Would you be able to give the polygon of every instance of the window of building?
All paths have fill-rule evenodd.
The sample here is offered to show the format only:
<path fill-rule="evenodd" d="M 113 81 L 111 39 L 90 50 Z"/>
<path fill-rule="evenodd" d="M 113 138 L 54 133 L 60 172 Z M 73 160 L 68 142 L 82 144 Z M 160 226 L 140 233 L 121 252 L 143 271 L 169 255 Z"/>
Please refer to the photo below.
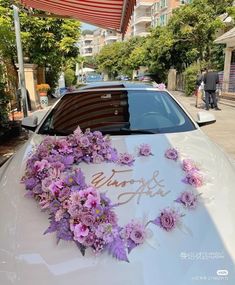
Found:
<path fill-rule="evenodd" d="M 167 6 L 167 0 L 161 0 L 160 3 L 160 8 L 166 8 Z"/>
<path fill-rule="evenodd" d="M 164 14 L 160 16 L 160 23 L 159 21 L 160 26 L 165 26 L 167 23 L 167 16 L 168 15 Z"/>

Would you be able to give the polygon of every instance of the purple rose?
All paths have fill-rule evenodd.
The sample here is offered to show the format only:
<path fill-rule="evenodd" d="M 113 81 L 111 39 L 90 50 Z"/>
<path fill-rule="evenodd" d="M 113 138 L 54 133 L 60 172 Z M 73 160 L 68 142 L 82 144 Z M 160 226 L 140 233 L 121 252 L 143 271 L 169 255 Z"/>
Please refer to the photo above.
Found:
<path fill-rule="evenodd" d="M 177 161 L 176 160 L 178 159 L 179 155 L 177 150 L 173 148 L 168 149 L 165 153 L 165 157 L 169 159 Z"/>
<path fill-rule="evenodd" d="M 145 233 L 143 229 L 133 229 L 130 235 L 130 237 L 135 243 L 136 244 L 142 244 L 144 241 L 145 237 Z"/>
<path fill-rule="evenodd" d="M 132 166 L 135 160 L 133 156 L 131 154 L 125 153 L 121 153 L 119 157 L 119 164 L 128 165 L 128 166 Z"/>
<path fill-rule="evenodd" d="M 185 172 L 189 172 L 193 170 L 199 170 L 196 166 L 194 162 L 195 161 L 193 161 L 190 159 L 184 159 L 182 163 L 182 168 Z"/>
<path fill-rule="evenodd" d="M 139 155 L 143 156 L 147 156 L 152 155 L 151 150 L 151 149 L 150 145 L 146 144 L 141 144 L 143 145 L 140 145 L 139 151 Z"/>
<path fill-rule="evenodd" d="M 197 195 L 195 195 L 195 194 L 191 192 L 186 191 L 182 193 L 180 197 L 175 201 L 182 204 L 187 208 L 192 209 L 196 208 L 198 200 Z"/>
<path fill-rule="evenodd" d="M 193 171 L 188 172 L 186 176 L 183 180 L 184 183 L 189 184 L 195 187 L 196 188 L 198 188 L 202 186 L 203 184 L 203 177 L 201 173 L 196 170 L 191 170 Z"/>
<path fill-rule="evenodd" d="M 158 217 L 152 222 L 155 224 L 163 228 L 164 230 L 169 231 L 173 230 L 176 226 L 179 216 L 174 210 L 170 209 L 166 209 L 161 212 L 159 217 Z"/>

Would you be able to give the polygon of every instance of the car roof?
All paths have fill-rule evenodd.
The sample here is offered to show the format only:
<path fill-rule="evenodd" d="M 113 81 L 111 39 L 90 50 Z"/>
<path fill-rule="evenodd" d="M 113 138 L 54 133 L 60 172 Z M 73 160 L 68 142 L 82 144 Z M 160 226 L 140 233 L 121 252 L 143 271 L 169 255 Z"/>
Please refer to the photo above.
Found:
<path fill-rule="evenodd" d="M 121 81 L 108 81 L 104 82 L 98 82 L 90 83 L 86 85 L 81 87 L 77 90 L 76 91 L 92 89 L 108 89 L 106 88 L 115 89 L 119 89 L 128 88 L 126 89 L 132 88 L 136 89 L 136 88 L 140 89 L 145 88 L 151 88 L 154 86 L 150 83 L 131 82 Z"/>

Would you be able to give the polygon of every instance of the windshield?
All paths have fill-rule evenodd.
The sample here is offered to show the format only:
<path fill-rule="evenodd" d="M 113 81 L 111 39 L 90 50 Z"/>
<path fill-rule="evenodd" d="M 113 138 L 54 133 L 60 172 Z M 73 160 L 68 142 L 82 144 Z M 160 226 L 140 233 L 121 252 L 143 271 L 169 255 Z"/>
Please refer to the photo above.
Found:
<path fill-rule="evenodd" d="M 66 94 L 58 103 L 46 119 L 40 129 L 38 133 L 52 135 L 67 135 L 72 133 L 79 125 L 83 131 L 89 127 L 92 131 L 97 130 L 102 132 L 115 135 L 149 133 L 162 133 L 181 132 L 194 130 L 195 126 L 178 104 L 172 98 L 166 91 L 152 91 L 144 90 L 105 90 L 101 91 L 97 90 L 93 90 L 70 94 Z"/>

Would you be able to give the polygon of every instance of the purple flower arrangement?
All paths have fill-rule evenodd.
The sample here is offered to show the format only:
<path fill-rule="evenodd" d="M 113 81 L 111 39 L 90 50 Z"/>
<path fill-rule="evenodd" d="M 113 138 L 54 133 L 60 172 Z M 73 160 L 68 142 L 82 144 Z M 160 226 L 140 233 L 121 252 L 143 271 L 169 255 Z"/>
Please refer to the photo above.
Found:
<path fill-rule="evenodd" d="M 118 205 L 113 205 L 111 201 L 105 194 L 101 193 L 95 188 L 86 184 L 84 175 L 81 169 L 74 167 L 81 162 L 90 163 L 112 162 L 123 165 L 132 166 L 135 160 L 135 157 L 127 153 L 118 154 L 117 150 L 111 146 L 111 142 L 109 137 L 105 137 L 98 131 L 92 132 L 88 129 L 83 133 L 80 128 L 77 128 L 72 135 L 65 138 L 56 138 L 46 137 L 36 149 L 27 161 L 25 175 L 21 180 L 25 185 L 27 192 L 26 196 L 34 198 L 38 203 L 42 210 L 48 211 L 50 224 L 44 234 L 55 232 L 57 240 L 73 241 L 84 255 L 88 247 L 96 254 L 106 251 L 111 255 L 119 260 L 128 261 L 127 255 L 136 247 L 144 243 L 146 236 L 146 228 L 149 223 L 153 223 L 168 232 L 172 231 L 176 227 L 179 220 L 182 216 L 178 211 L 168 208 L 162 210 L 155 220 L 151 220 L 145 225 L 133 220 L 125 226 L 118 225 L 118 218 L 114 210 Z M 190 184 L 195 187 L 201 186 L 202 182 L 199 174 L 199 170 L 191 160 L 183 160 L 182 168 L 186 173 L 186 177 L 183 182 Z M 190 209 L 195 208 L 198 201 L 197 196 L 190 192 L 185 192 L 175 201 Z M 148 144 L 142 144 L 139 148 L 139 155 L 146 157 L 152 155 L 151 148 Z M 179 156 L 177 151 L 173 148 L 167 150 L 165 155 L 168 159 L 177 160 Z"/>

